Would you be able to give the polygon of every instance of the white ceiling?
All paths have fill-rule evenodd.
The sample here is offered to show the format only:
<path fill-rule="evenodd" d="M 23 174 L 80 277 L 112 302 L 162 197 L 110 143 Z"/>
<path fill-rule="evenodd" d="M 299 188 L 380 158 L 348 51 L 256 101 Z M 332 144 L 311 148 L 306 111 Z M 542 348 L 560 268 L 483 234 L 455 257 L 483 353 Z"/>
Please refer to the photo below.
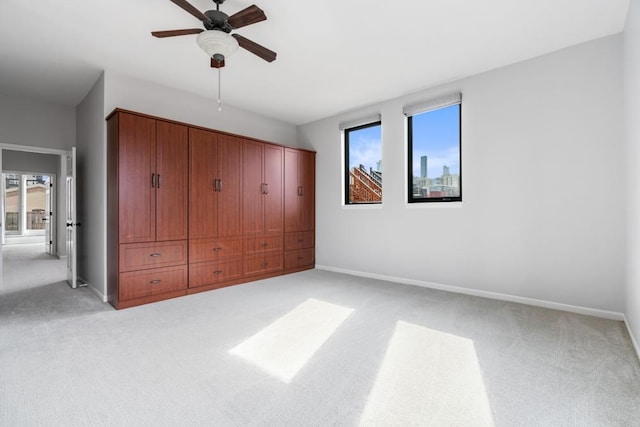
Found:
<path fill-rule="evenodd" d="M 410 93 L 442 83 L 533 57 L 582 42 L 623 31 L 629 0 L 297 0 L 226 0 L 221 9 L 230 15 L 255 3 L 266 12 L 268 20 L 235 31 L 277 52 L 278 59 L 270 64 L 242 49 L 227 59 L 222 76 L 223 102 L 294 124 L 303 124 L 348 110 Z M 217 93 L 217 75 L 196 43 L 195 35 L 159 39 L 151 36 L 150 31 L 201 27 L 201 22 L 168 0 L 0 0 L 0 92 L 34 98 L 71 106 L 78 105 L 104 68 L 216 99 Z M 202 11 L 216 8 L 212 0 L 190 0 L 191 4 Z"/>

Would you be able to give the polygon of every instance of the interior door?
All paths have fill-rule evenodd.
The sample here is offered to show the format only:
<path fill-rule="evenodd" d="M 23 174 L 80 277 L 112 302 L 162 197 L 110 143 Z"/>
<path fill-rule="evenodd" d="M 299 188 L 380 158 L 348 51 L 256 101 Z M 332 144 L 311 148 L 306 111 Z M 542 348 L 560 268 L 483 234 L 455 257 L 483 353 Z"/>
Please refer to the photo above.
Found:
<path fill-rule="evenodd" d="M 0 293 L 3 289 L 3 256 L 2 252 L 3 246 L 5 242 L 5 230 L 4 226 L 5 218 L 5 183 L 4 174 L 2 174 L 2 150 L 0 147 L 0 177 L 2 177 L 2 181 L 0 186 L 2 189 L 0 193 L 0 245 Z"/>
<path fill-rule="evenodd" d="M 66 226 L 67 234 L 66 238 L 67 260 L 67 281 L 74 290 L 77 286 L 77 234 L 76 229 L 79 224 L 77 224 L 76 201 L 76 148 L 72 147 L 71 153 L 67 158 L 66 195 Z"/>
<path fill-rule="evenodd" d="M 45 191 L 45 215 L 44 219 L 45 233 L 45 243 L 46 253 L 49 255 L 55 255 L 54 244 L 54 239 L 55 219 L 53 213 L 53 205 L 54 207 L 53 198 L 53 177 L 50 175 Z"/>

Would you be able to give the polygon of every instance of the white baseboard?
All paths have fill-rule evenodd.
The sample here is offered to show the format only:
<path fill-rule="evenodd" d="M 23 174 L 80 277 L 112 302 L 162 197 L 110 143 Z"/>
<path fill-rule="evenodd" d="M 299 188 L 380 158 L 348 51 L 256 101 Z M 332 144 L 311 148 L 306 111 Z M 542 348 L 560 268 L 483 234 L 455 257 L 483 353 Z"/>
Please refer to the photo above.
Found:
<path fill-rule="evenodd" d="M 629 335 L 637 356 L 640 361 L 640 347 L 637 340 L 636 340 L 630 325 L 627 318 L 626 319 L 626 315 L 624 321 Z"/>
<path fill-rule="evenodd" d="M 603 318 L 620 321 L 625 321 L 625 317 L 623 313 L 571 305 L 536 299 L 506 294 L 460 287 L 441 284 L 437 283 L 404 278 L 352 270 L 320 265 L 315 265 L 316 269 L 369 278 L 400 283 L 451 292 L 498 300 L 513 302 L 534 306 L 569 312 Z"/>
<path fill-rule="evenodd" d="M 79 276 L 78 276 L 76 281 L 86 284 L 87 288 L 96 295 L 99 299 L 105 303 L 108 302 L 107 296 L 99 290 L 96 288 L 90 283 L 83 278 Z"/>

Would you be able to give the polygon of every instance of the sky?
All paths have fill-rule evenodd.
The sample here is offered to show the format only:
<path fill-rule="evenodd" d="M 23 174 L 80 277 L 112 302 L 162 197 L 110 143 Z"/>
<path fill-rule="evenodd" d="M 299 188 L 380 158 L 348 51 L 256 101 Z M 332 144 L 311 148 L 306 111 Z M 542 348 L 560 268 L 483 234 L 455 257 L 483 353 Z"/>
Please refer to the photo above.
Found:
<path fill-rule="evenodd" d="M 459 114 L 460 104 L 413 116 L 413 151 L 412 168 L 414 176 L 420 176 L 420 157 L 428 155 L 428 178 L 434 178 L 441 176 L 445 165 L 449 167 L 451 174 L 459 174 L 460 169 L 459 160 Z M 362 163 L 368 171 L 370 167 L 376 170 L 376 163 L 382 159 L 381 126 L 373 126 L 350 132 L 349 137 L 349 168 L 357 167 Z"/>
<path fill-rule="evenodd" d="M 425 155 L 428 157 L 428 177 L 433 178 L 441 176 L 445 165 L 449 167 L 451 174 L 460 174 L 459 155 L 459 104 L 448 107 L 413 116 L 413 152 L 412 167 L 414 176 L 420 176 L 421 157 Z"/>
<path fill-rule="evenodd" d="M 377 171 L 377 162 L 382 160 L 381 126 L 373 126 L 349 132 L 349 168 L 357 167 L 361 164 L 365 166 L 367 171 L 371 168 Z"/>

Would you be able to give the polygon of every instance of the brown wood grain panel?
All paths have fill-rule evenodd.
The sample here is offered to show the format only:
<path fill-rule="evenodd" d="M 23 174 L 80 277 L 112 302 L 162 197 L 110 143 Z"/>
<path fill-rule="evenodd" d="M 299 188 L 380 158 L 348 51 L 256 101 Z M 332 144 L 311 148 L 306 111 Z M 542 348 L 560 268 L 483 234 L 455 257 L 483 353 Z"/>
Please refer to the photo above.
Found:
<path fill-rule="evenodd" d="M 244 234 L 252 234 L 264 232 L 263 204 L 263 176 L 262 172 L 264 144 L 259 142 L 245 140 L 243 143 L 243 149 L 242 199 L 242 229 Z"/>
<path fill-rule="evenodd" d="M 120 245 L 119 256 L 120 272 L 162 267 L 173 265 L 187 264 L 187 240 L 179 241 L 148 243 L 142 243 L 124 244 Z"/>
<path fill-rule="evenodd" d="M 119 271 L 118 262 L 119 256 L 118 252 L 119 248 L 118 239 L 119 234 L 118 207 L 118 133 L 119 115 L 115 114 L 109 119 L 107 125 L 107 236 L 111 236 L 107 239 L 107 299 L 112 304 L 117 304 L 118 294 L 118 277 Z"/>
<path fill-rule="evenodd" d="M 241 195 L 242 187 L 242 173 L 243 169 L 242 158 L 243 139 L 222 135 L 218 136 L 218 149 L 217 153 L 218 159 L 217 168 L 220 181 L 220 189 L 217 193 L 218 236 L 222 237 L 229 236 L 238 236 L 242 235 L 242 199 Z"/>
<path fill-rule="evenodd" d="M 207 239 L 194 239 L 189 241 L 189 263 L 196 263 L 210 261 L 218 261 L 241 257 L 243 244 L 242 238 L 211 238 Z"/>
<path fill-rule="evenodd" d="M 238 279 L 242 277 L 243 269 L 242 259 L 232 260 L 234 261 L 211 262 L 189 265 L 189 288 L 209 285 L 230 280 Z"/>
<path fill-rule="evenodd" d="M 181 266 L 170 267 L 148 270 L 120 273 L 119 278 L 120 283 L 119 292 L 119 300 L 125 300 L 146 297 L 174 291 L 186 290 L 187 286 L 187 265 Z"/>
<path fill-rule="evenodd" d="M 285 251 L 293 250 L 309 248 L 314 248 L 314 231 L 308 231 L 304 232 L 285 233 Z"/>
<path fill-rule="evenodd" d="M 156 144 L 157 154 L 156 171 L 157 175 L 156 184 L 156 241 L 180 240 L 187 238 L 188 192 L 188 138 L 187 127 L 157 120 L 156 129 Z"/>
<path fill-rule="evenodd" d="M 314 249 L 310 248 L 311 249 L 305 249 L 290 251 L 285 252 L 285 270 L 295 269 L 306 266 L 312 266 L 315 264 Z"/>
<path fill-rule="evenodd" d="M 301 229 L 300 223 L 301 215 L 300 216 L 302 199 L 299 194 L 299 188 L 302 184 L 299 176 L 300 170 L 300 162 L 301 152 L 298 150 L 286 148 L 284 155 L 284 198 L 285 232 L 295 232 Z"/>
<path fill-rule="evenodd" d="M 218 233 L 217 220 L 215 183 L 216 175 L 217 133 L 191 128 L 189 128 L 189 135 L 189 238 L 198 238 L 217 237 Z"/>
<path fill-rule="evenodd" d="M 277 253 L 269 253 L 257 256 L 245 257 L 244 262 L 244 274 L 247 276 L 266 273 L 283 271 L 283 255 L 282 251 Z"/>
<path fill-rule="evenodd" d="M 121 113 L 119 117 L 118 136 L 118 189 L 119 209 L 118 213 L 119 225 L 119 243 L 154 241 L 156 237 L 155 221 L 155 190 L 152 186 L 152 173 L 155 173 L 156 145 L 156 131 L 155 120 L 129 114 Z"/>
<path fill-rule="evenodd" d="M 274 234 L 276 235 L 244 236 L 244 255 L 253 255 L 269 251 L 283 251 L 283 234 Z"/>
<path fill-rule="evenodd" d="M 307 151 L 301 151 L 301 169 L 300 173 L 302 190 L 302 195 L 300 227 L 298 231 L 315 230 L 315 161 L 316 153 Z"/>
<path fill-rule="evenodd" d="M 283 182 L 284 176 L 284 151 L 282 147 L 268 144 L 265 144 L 264 151 L 264 163 L 263 167 L 264 181 L 267 185 L 267 194 L 264 195 L 264 232 L 284 232 Z"/>

